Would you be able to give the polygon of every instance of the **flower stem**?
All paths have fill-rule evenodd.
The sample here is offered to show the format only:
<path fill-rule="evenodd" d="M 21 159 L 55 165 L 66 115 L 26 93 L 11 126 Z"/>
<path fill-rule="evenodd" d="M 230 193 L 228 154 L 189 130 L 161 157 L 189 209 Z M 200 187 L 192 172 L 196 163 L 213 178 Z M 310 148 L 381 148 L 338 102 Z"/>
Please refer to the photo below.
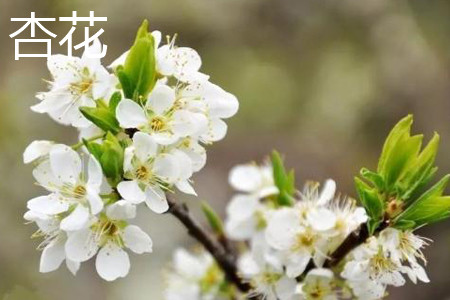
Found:
<path fill-rule="evenodd" d="M 81 141 L 77 143 L 71 146 L 71 147 L 73 150 L 77 150 L 81 148 L 84 144 L 84 143 L 85 142 Z M 94 141 L 103 137 L 104 137 L 105 134 L 103 133 L 92 137 L 88 139 L 85 140 L 87 141 Z"/>
<path fill-rule="evenodd" d="M 167 195 L 169 206 L 169 210 L 168 212 L 178 219 L 187 229 L 189 234 L 202 244 L 206 249 L 215 259 L 218 264 L 224 272 L 228 280 L 237 286 L 239 290 L 245 293 L 251 291 L 251 285 L 243 280 L 238 274 L 238 270 L 233 256 L 227 252 L 221 243 L 220 243 L 202 228 L 192 216 L 189 211 L 186 205 L 177 203 Z M 255 300 L 259 298 L 251 298 Z"/>

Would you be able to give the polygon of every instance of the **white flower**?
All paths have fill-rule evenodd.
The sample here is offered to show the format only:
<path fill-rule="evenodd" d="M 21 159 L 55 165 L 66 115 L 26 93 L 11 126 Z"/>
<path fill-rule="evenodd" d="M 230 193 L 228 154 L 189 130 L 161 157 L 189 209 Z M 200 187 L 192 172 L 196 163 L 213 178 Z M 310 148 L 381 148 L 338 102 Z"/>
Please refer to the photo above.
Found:
<path fill-rule="evenodd" d="M 157 143 L 163 145 L 169 145 L 175 143 L 178 139 L 189 136 L 201 131 L 202 127 L 206 127 L 207 122 L 206 117 L 202 114 L 189 111 L 185 109 L 180 109 L 176 102 L 176 95 L 173 89 L 165 85 L 157 85 L 149 95 L 144 108 L 134 101 L 127 99 L 123 99 L 119 104 L 116 110 L 117 118 L 122 128 L 136 128 L 153 136 Z"/>
<path fill-rule="evenodd" d="M 159 73 L 165 76 L 173 76 L 180 81 L 185 82 L 190 82 L 200 80 L 208 80 L 209 76 L 206 75 L 199 72 L 202 63 L 199 54 L 194 49 L 186 47 L 175 47 L 175 36 L 169 43 L 157 49 L 156 54 L 156 68 Z"/>
<path fill-rule="evenodd" d="M 387 285 L 400 286 L 404 285 L 405 281 L 401 273 L 402 266 L 390 256 L 388 252 L 384 250 L 382 245 L 376 237 L 371 237 L 368 241 L 351 252 L 349 261 L 345 264 L 344 269 L 341 274 L 349 283 L 355 294 L 362 299 L 377 299 L 382 297 Z"/>
<path fill-rule="evenodd" d="M 90 156 L 88 166 L 88 175 L 86 179 L 81 159 L 77 152 L 67 146 L 59 144 L 52 147 L 49 153 L 49 159 L 43 162 L 34 169 L 33 173 L 39 184 L 51 192 L 49 195 L 37 197 L 29 200 L 27 206 L 29 210 L 37 213 L 49 215 L 59 215 L 63 216 L 60 226 L 62 230 L 69 231 L 78 230 L 86 226 L 91 216 L 100 212 L 103 208 L 103 202 L 99 195 L 103 177 L 103 174 L 100 166 L 93 156 Z"/>
<path fill-rule="evenodd" d="M 229 182 L 232 187 L 238 191 L 248 193 L 253 195 L 258 198 L 262 198 L 273 195 L 278 194 L 278 190 L 274 183 L 272 167 L 267 164 L 265 165 L 259 166 L 255 164 L 247 164 L 243 165 L 238 165 L 232 168 L 229 174 Z"/>
<path fill-rule="evenodd" d="M 287 277 L 294 278 L 302 274 L 312 257 L 317 266 L 322 264 L 324 256 L 324 251 L 327 241 L 326 235 L 318 229 L 327 228 L 329 226 L 316 228 L 305 225 L 302 221 L 302 211 L 297 208 L 284 208 L 275 212 L 269 221 L 266 231 L 266 238 L 269 245 L 283 253 Z M 319 214 L 308 217 L 308 220 L 313 220 L 315 225 L 328 222 Z"/>
<path fill-rule="evenodd" d="M 337 300 L 338 298 L 334 290 L 333 281 L 333 273 L 331 270 L 322 268 L 316 268 L 309 271 L 301 285 L 301 294 L 305 300 Z"/>
<path fill-rule="evenodd" d="M 128 225 L 127 220 L 135 217 L 135 207 L 131 204 L 122 200 L 111 205 L 106 208 L 106 213 L 102 215 L 90 225 L 90 227 L 70 234 L 65 245 L 66 256 L 73 261 L 78 262 L 83 262 L 88 260 L 97 254 L 96 261 L 96 268 L 99 275 L 104 279 L 108 281 L 113 281 L 128 274 L 130 267 L 130 262 L 128 254 L 124 250 L 125 247 L 138 254 L 148 253 L 152 252 L 152 241 L 148 235 L 138 227 L 134 225 Z"/>
<path fill-rule="evenodd" d="M 239 258 L 238 265 L 240 271 L 245 279 L 247 279 L 251 284 L 254 290 L 249 294 L 261 294 L 265 300 L 287 300 L 294 299 L 297 289 L 297 283 L 295 279 L 289 278 L 284 275 L 283 267 L 276 254 L 268 248 L 263 235 L 259 235 L 252 240 L 251 251 L 245 253 Z"/>
<path fill-rule="evenodd" d="M 206 129 L 203 133 L 199 134 L 199 139 L 205 143 L 211 143 L 223 139 L 227 132 L 227 124 L 221 119 L 226 119 L 235 115 L 239 107 L 239 103 L 236 97 L 230 93 L 227 92 L 218 86 L 208 81 L 195 81 L 184 87 L 179 88 L 177 92 L 178 96 L 178 102 L 181 107 L 190 111 L 197 112 L 204 114 L 208 121 Z"/>
<path fill-rule="evenodd" d="M 94 44 L 85 51 L 82 58 L 59 55 L 52 55 L 48 60 L 47 64 L 54 81 L 50 83 L 50 91 L 38 94 L 37 98 L 42 101 L 38 104 L 33 106 L 32 110 L 39 113 L 48 113 L 55 120 L 60 123 L 77 127 L 88 127 L 91 123 L 80 113 L 79 108 L 83 106 L 92 107 L 96 105 L 95 101 L 101 98 L 107 97 L 115 87 L 116 81 L 115 77 L 107 72 L 105 68 L 101 65 L 99 58 L 89 58 L 87 53 L 99 53 L 101 48 L 100 42 L 96 39 Z"/>
<path fill-rule="evenodd" d="M 167 286 L 164 294 L 166 300 L 213 300 L 220 299 L 219 290 L 224 280 L 224 274 L 218 267 L 209 253 L 203 252 L 197 255 L 194 255 L 185 250 L 180 248 L 175 251 L 173 259 L 173 268 L 166 275 Z"/>
<path fill-rule="evenodd" d="M 23 154 L 23 160 L 25 164 L 31 163 L 38 160 L 43 157 L 48 155 L 48 154 L 54 143 L 50 141 L 40 140 L 38 141 L 34 141 L 28 145 Z"/>
<path fill-rule="evenodd" d="M 245 240 L 249 239 L 257 232 L 265 229 L 267 222 L 267 218 L 271 211 L 263 204 L 260 201 L 256 196 L 239 194 L 233 197 L 227 207 L 227 218 L 225 224 L 226 231 L 229 238 L 236 240 Z"/>
<path fill-rule="evenodd" d="M 168 210 L 168 204 L 165 193 L 165 190 L 179 179 L 180 170 L 185 166 L 178 165 L 178 158 L 174 155 L 163 153 L 158 153 L 158 145 L 150 135 L 140 132 L 136 132 L 133 137 L 133 145 L 125 149 L 124 168 L 124 177 L 129 180 L 120 182 L 117 188 L 121 196 L 130 203 L 137 204 L 145 202 L 151 210 L 157 213 L 163 213 Z"/>
<path fill-rule="evenodd" d="M 72 261 L 65 256 L 64 245 L 67 239 L 67 234 L 63 231 L 60 230 L 60 220 L 57 216 L 46 215 L 31 211 L 27 211 L 24 217 L 27 221 L 35 222 L 40 229 L 32 236 L 34 237 L 43 237 L 44 239 L 42 243 L 37 248 L 42 250 L 39 269 L 41 273 L 51 272 L 59 268 L 63 261 L 65 261 L 67 267 L 74 276 L 79 269 L 80 263 Z"/>
<path fill-rule="evenodd" d="M 419 264 L 418 259 L 420 259 L 426 265 L 426 259 L 421 249 L 429 244 L 426 239 L 418 236 L 409 231 L 403 231 L 392 228 L 387 228 L 380 233 L 380 242 L 383 247 L 389 254 L 392 259 L 398 263 L 407 262 L 407 265 L 402 267 L 402 272 L 407 274 L 411 281 L 417 284 L 417 279 L 428 284 L 429 279 L 423 267 Z"/>
<path fill-rule="evenodd" d="M 197 172 L 201 170 L 205 166 L 206 162 L 206 151 L 204 147 L 202 147 L 196 139 L 191 137 L 186 137 L 181 139 L 176 143 L 170 146 L 181 151 L 185 153 L 189 157 L 191 161 L 192 171 Z"/>

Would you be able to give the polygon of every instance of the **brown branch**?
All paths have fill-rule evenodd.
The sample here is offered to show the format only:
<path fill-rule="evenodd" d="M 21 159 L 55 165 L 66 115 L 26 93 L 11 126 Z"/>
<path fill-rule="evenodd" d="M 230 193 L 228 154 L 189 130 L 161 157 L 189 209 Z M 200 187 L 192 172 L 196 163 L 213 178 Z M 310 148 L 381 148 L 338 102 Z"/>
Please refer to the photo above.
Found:
<path fill-rule="evenodd" d="M 187 229 L 189 234 L 204 246 L 209 253 L 213 256 L 218 264 L 224 272 L 226 277 L 231 283 L 235 284 L 240 291 L 246 293 L 251 291 L 251 285 L 243 280 L 238 274 L 238 270 L 233 255 L 226 251 L 222 244 L 221 244 L 203 229 L 191 215 L 186 205 L 184 204 L 180 204 L 171 199 L 169 195 L 166 196 L 169 204 L 169 210 L 168 212 L 178 219 Z M 257 299 L 256 297 L 251 299 Z"/>
<path fill-rule="evenodd" d="M 367 223 L 362 223 L 356 230 L 349 234 L 346 238 L 341 244 L 330 256 L 324 263 L 323 268 L 331 268 L 336 266 L 353 250 L 365 242 L 370 236 L 367 225 Z M 384 220 L 377 228 L 374 233 L 374 235 L 379 233 L 387 227 L 388 227 L 389 223 L 387 220 Z M 305 270 L 302 276 L 297 279 L 301 280 L 303 275 L 305 275 L 312 269 L 316 267 L 312 260 L 310 261 Z"/>

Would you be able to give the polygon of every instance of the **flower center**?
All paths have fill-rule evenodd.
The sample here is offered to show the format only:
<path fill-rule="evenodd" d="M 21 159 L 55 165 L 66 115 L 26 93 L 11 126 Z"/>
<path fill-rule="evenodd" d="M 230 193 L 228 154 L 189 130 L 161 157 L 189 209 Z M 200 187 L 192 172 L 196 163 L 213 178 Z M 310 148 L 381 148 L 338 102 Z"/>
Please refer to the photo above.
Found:
<path fill-rule="evenodd" d="M 396 264 L 393 262 L 388 258 L 383 255 L 383 253 L 378 253 L 378 254 L 371 258 L 370 265 L 371 265 L 371 269 L 374 275 L 378 276 L 386 272 L 390 272 L 396 270 Z"/>
<path fill-rule="evenodd" d="M 159 117 L 161 116 L 157 116 L 153 118 L 152 119 L 150 122 L 150 126 L 153 131 L 157 132 L 161 131 L 166 128 L 166 123 L 164 119 L 165 118 Z"/>
<path fill-rule="evenodd" d="M 292 248 L 293 251 L 297 251 L 301 250 L 305 248 L 310 248 L 313 246 L 316 239 L 315 235 L 310 231 L 308 231 L 310 230 L 306 231 L 297 235 L 295 243 L 293 247 Z"/>
<path fill-rule="evenodd" d="M 142 165 L 137 168 L 135 172 L 136 178 L 140 180 L 147 180 L 151 177 L 151 173 L 149 169 L 145 166 Z"/>
<path fill-rule="evenodd" d="M 79 185 L 75 187 L 73 191 L 74 196 L 76 199 L 80 199 L 84 197 L 85 196 L 87 191 L 86 192 L 86 188 L 82 185 Z"/>

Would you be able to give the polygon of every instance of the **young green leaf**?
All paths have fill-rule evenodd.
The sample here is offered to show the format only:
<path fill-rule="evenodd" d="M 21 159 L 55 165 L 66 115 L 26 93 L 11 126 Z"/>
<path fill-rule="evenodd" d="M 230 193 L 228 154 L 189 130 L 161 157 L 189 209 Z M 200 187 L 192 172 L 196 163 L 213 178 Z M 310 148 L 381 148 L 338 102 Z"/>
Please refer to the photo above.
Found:
<path fill-rule="evenodd" d="M 408 115 L 408 116 L 399 121 L 394 127 L 391 131 L 386 140 L 383 147 L 381 155 L 379 160 L 377 173 L 384 175 L 386 168 L 387 160 L 391 154 L 399 139 L 405 135 L 409 135 L 409 134 L 413 120 L 413 115 Z"/>
<path fill-rule="evenodd" d="M 293 195 L 295 192 L 295 175 L 293 169 L 288 173 L 286 172 L 283 161 L 280 155 L 277 151 L 273 151 L 271 156 L 272 166 L 273 172 L 274 182 L 277 187 L 279 191 L 277 199 L 277 205 L 282 206 L 292 206 L 294 202 L 293 199 Z"/>
<path fill-rule="evenodd" d="M 395 226 L 404 229 L 414 229 L 421 226 L 437 222 L 450 216 L 450 196 L 442 196 L 443 193 L 450 179 L 450 175 L 447 175 L 415 201 L 409 205 L 404 212 L 399 215 L 395 220 Z"/>
<path fill-rule="evenodd" d="M 371 187 L 367 184 L 357 177 L 354 178 L 359 198 L 363 206 L 366 210 L 369 217 L 370 217 L 370 221 L 368 224 L 369 231 L 372 235 L 375 230 L 377 225 L 382 221 L 384 214 L 384 205 L 383 201 L 380 197 L 376 189 Z"/>
<path fill-rule="evenodd" d="M 122 71 L 127 75 L 124 78 L 132 91 L 132 95 L 131 99 L 138 101 L 143 98 L 146 98 L 156 82 L 156 68 L 155 49 L 153 36 L 148 31 L 148 22 L 146 19 L 138 30 L 135 41 L 128 54 Z"/>
<path fill-rule="evenodd" d="M 120 133 L 121 129 L 117 120 L 114 115 L 109 109 L 101 107 L 80 107 L 80 110 L 84 117 L 85 117 L 101 129 L 105 131 L 109 131 L 115 134 Z"/>
<path fill-rule="evenodd" d="M 122 96 L 120 92 L 115 92 L 111 97 L 109 103 L 109 109 L 111 113 L 115 116 L 116 116 L 116 109 L 119 103 L 122 99 Z"/>
<path fill-rule="evenodd" d="M 209 224 L 214 232 L 219 236 L 224 235 L 224 226 L 222 221 L 220 217 L 219 216 L 207 202 L 203 201 L 201 205 L 202 210 Z"/>

